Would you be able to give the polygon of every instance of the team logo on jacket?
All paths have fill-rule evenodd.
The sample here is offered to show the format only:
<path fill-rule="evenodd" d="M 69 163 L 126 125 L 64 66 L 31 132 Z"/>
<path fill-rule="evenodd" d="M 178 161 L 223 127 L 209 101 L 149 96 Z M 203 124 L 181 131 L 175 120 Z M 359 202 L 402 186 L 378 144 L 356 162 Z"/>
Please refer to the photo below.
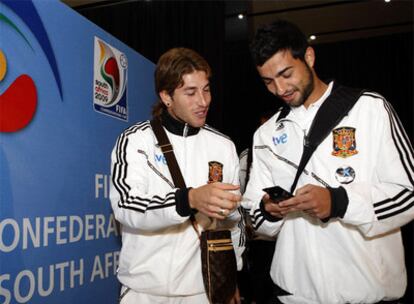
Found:
<path fill-rule="evenodd" d="M 358 153 L 356 149 L 355 128 L 347 127 L 341 127 L 333 130 L 333 150 L 332 155 L 337 157 L 346 158 L 354 155 Z"/>
<path fill-rule="evenodd" d="M 208 183 L 221 182 L 223 181 L 223 164 L 219 163 L 221 162 L 214 161 L 212 161 L 208 163 L 209 165 L 209 174 Z"/>
<path fill-rule="evenodd" d="M 348 166 L 345 166 L 338 168 L 335 173 L 335 176 L 338 182 L 342 184 L 348 184 L 352 182 L 355 178 L 355 172 L 353 168 Z"/>

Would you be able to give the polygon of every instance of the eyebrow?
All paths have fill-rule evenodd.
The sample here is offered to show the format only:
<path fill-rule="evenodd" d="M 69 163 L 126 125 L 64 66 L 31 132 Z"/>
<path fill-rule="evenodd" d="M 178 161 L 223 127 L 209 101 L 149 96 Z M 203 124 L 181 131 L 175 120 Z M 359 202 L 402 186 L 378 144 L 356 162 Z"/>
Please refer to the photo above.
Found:
<path fill-rule="evenodd" d="M 276 76 L 280 76 L 286 72 L 287 71 L 293 68 L 292 66 L 289 66 L 284 69 L 280 71 L 276 74 Z"/>
<path fill-rule="evenodd" d="M 197 87 L 195 86 L 190 86 L 188 87 L 184 87 L 183 90 L 186 91 L 197 90 Z M 201 89 L 204 89 L 210 86 L 210 83 L 208 83 Z"/>
<path fill-rule="evenodd" d="M 182 89 L 185 91 L 189 91 L 198 89 L 197 88 L 193 86 L 191 87 L 186 87 Z"/>
<path fill-rule="evenodd" d="M 289 66 L 280 71 L 276 73 L 275 78 L 279 77 L 287 71 L 293 68 L 292 66 Z M 268 77 L 261 77 L 263 81 L 264 80 L 272 80 L 272 78 Z"/>

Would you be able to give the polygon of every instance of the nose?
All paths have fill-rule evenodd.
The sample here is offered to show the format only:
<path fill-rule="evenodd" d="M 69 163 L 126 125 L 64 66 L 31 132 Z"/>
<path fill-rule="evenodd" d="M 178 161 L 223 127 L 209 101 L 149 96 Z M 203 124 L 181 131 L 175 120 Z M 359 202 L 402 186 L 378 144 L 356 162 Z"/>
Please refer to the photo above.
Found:
<path fill-rule="evenodd" d="M 273 83 L 274 83 L 275 91 L 275 95 L 283 96 L 282 95 L 286 93 L 287 87 L 284 80 L 279 78 L 274 78 Z"/>
<path fill-rule="evenodd" d="M 199 92 L 199 96 L 198 101 L 199 105 L 204 106 L 202 107 L 207 107 L 210 103 L 211 99 L 211 95 L 210 92 L 206 92 L 202 90 Z"/>

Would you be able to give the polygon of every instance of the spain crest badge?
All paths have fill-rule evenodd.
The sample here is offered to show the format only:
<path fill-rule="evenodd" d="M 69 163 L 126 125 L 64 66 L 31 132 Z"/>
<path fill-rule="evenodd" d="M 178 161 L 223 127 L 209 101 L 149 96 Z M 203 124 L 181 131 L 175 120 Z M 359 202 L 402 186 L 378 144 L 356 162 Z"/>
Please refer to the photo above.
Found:
<path fill-rule="evenodd" d="M 208 163 L 209 165 L 209 174 L 208 183 L 221 182 L 223 181 L 223 164 L 219 163 L 221 162 L 214 161 L 212 161 Z"/>
<path fill-rule="evenodd" d="M 337 157 L 346 158 L 354 155 L 358 153 L 356 149 L 355 128 L 349 127 L 343 127 L 332 130 L 333 134 L 333 150 L 332 155 Z"/>

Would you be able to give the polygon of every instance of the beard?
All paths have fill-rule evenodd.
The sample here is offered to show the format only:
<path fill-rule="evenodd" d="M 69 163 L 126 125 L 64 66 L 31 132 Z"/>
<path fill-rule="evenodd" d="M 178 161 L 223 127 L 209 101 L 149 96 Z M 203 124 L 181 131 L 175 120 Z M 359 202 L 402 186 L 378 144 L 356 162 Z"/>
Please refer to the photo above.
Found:
<path fill-rule="evenodd" d="M 295 101 L 290 104 L 291 107 L 299 107 L 304 104 L 313 91 L 314 89 L 314 79 L 312 76 L 312 72 L 309 66 L 306 63 L 306 75 L 305 75 L 303 83 L 302 82 L 301 87 L 297 87 L 296 89 L 300 94 L 299 98 Z"/>

